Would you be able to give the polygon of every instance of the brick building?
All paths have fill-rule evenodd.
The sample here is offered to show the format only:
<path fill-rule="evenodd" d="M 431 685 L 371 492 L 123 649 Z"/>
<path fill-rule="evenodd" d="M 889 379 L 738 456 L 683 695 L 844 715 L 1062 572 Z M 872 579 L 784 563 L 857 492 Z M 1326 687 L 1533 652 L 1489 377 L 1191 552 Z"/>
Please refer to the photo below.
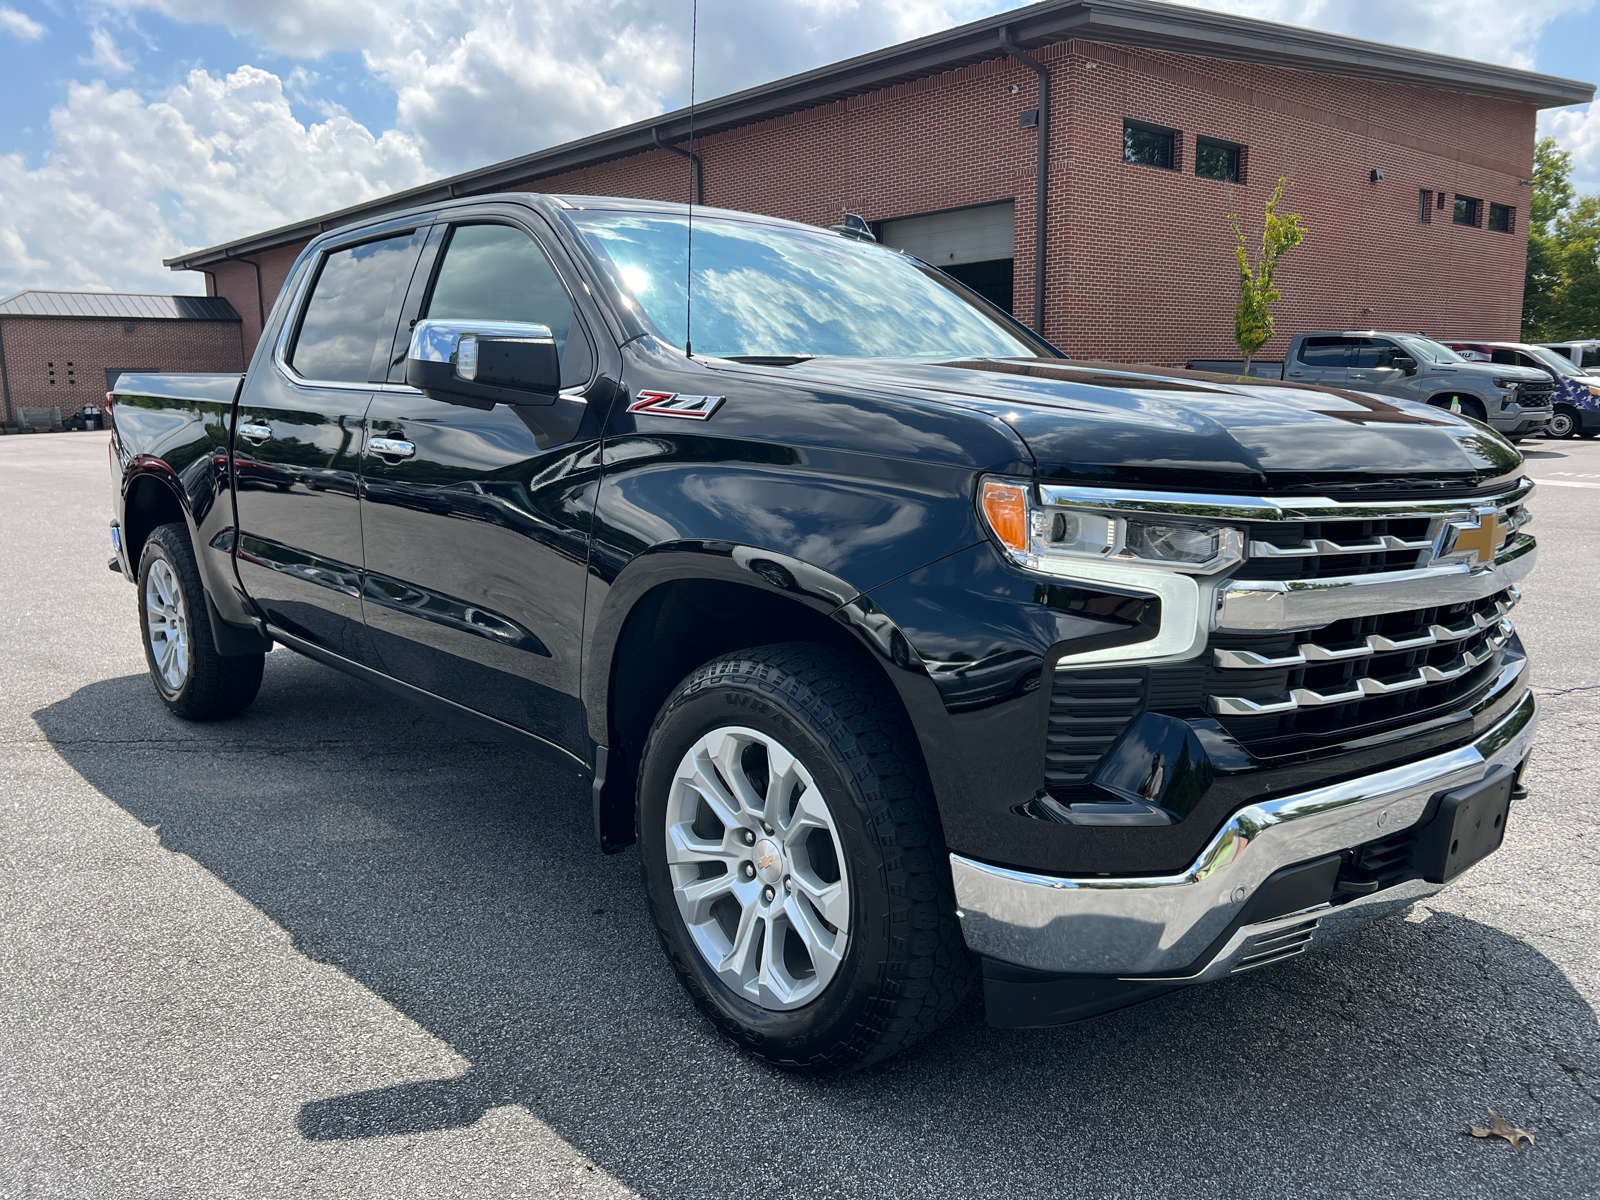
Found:
<path fill-rule="evenodd" d="M 240 312 L 249 349 L 291 265 L 309 238 L 355 218 L 450 197 L 510 190 L 687 199 L 697 169 L 703 203 L 829 225 L 847 211 L 865 215 L 883 239 L 960 274 L 1073 355 L 1162 363 L 1231 355 L 1237 280 L 1229 213 L 1258 230 L 1264 205 L 1279 177 L 1289 180 L 1288 210 L 1304 215 L 1310 237 L 1284 265 L 1275 351 L 1295 329 L 1383 326 L 1491 338 L 1513 338 L 1519 330 L 1536 112 L 1593 98 L 1591 84 L 1148 0 L 1049 0 L 696 106 L 692 164 L 685 110 L 504 162 L 304 222 L 169 260 L 171 268 L 205 271 L 209 294 L 228 297 Z"/>
<path fill-rule="evenodd" d="M 246 363 L 240 316 L 226 298 L 33 291 L 29 290 L 0 301 L 0 391 L 5 426 L 57 424 L 88 407 L 98 408 L 121 371 L 241 371 Z M 54 420 L 40 416 L 53 410 Z"/>

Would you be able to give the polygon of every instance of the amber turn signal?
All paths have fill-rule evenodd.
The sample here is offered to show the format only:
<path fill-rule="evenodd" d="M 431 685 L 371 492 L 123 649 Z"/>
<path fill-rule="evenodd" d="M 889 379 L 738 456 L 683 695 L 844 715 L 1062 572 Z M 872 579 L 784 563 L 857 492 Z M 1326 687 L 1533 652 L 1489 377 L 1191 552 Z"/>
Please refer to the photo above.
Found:
<path fill-rule="evenodd" d="M 991 528 L 1003 545 L 1013 552 L 1026 552 L 1028 545 L 1028 505 L 1024 487 L 996 480 L 984 480 L 982 494 L 982 509 Z"/>

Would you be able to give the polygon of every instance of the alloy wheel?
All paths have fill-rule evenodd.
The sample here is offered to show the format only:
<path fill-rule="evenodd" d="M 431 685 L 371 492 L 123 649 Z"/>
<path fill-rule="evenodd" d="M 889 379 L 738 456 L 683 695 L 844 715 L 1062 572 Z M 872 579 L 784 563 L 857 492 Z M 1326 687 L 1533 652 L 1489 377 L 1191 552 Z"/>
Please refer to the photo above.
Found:
<path fill-rule="evenodd" d="M 165 560 L 158 557 L 151 561 L 145 584 L 145 608 L 146 628 L 151 652 L 159 678 L 172 694 L 180 691 L 187 679 L 190 667 L 189 634 L 183 596 L 175 573 Z"/>
<path fill-rule="evenodd" d="M 818 998 L 837 973 L 848 949 L 851 897 L 841 840 L 827 802 L 808 771 L 793 754 L 769 735 L 744 727 L 720 727 L 700 737 L 683 756 L 673 778 L 665 815 L 666 855 L 678 910 L 698 952 L 726 986 L 749 1002 L 772 1011 L 794 1010 Z"/>

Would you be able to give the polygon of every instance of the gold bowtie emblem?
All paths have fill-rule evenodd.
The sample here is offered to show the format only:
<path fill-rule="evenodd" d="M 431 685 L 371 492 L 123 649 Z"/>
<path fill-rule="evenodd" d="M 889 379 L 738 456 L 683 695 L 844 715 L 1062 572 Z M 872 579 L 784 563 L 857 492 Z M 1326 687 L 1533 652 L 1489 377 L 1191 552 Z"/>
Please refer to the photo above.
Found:
<path fill-rule="evenodd" d="M 765 870 L 769 868 L 776 860 L 776 855 L 772 853 L 768 853 L 758 860 L 757 864 L 760 869 Z"/>
<path fill-rule="evenodd" d="M 1477 527 L 1458 527 L 1452 551 L 1457 553 L 1475 551 L 1479 564 L 1491 562 L 1505 539 L 1506 532 L 1497 515 L 1491 512 L 1483 515 Z"/>

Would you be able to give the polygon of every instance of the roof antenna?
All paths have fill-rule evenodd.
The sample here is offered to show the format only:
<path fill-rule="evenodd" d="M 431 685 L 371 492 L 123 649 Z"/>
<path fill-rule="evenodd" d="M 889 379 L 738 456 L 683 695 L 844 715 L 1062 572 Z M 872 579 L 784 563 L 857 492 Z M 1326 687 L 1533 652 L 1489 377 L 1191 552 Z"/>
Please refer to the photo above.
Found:
<path fill-rule="evenodd" d="M 686 293 L 686 317 L 685 356 L 692 359 L 692 255 L 693 211 L 695 197 L 695 163 L 690 161 L 689 201 L 687 231 Z M 697 54 L 697 26 L 698 0 L 692 0 L 691 53 L 691 66 L 688 140 L 690 154 L 694 152 L 695 83 Z"/>

